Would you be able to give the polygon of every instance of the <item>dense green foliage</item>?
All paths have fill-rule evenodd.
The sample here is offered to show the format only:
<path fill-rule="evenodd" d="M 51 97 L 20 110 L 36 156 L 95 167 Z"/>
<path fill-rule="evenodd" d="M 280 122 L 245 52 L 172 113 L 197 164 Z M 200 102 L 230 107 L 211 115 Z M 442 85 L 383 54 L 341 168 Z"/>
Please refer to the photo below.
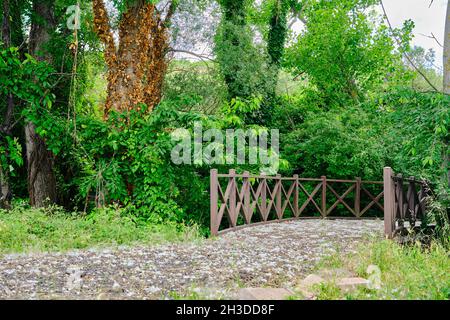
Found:
<path fill-rule="evenodd" d="M 12 95 L 18 101 L 27 104 L 28 108 L 18 110 L 23 116 L 30 120 L 33 120 L 34 111 L 42 107 L 51 108 L 54 100 L 54 96 L 50 92 L 52 88 L 51 81 L 51 73 L 53 70 L 48 64 L 36 61 L 34 58 L 27 54 L 25 59 L 21 59 L 17 48 L 11 47 L 0 50 L 0 81 L 2 85 L 0 88 L 0 96 Z M 2 132 L 0 139 L 0 166 L 13 175 L 18 166 L 23 165 L 22 151 L 22 147 L 19 141 L 19 137 L 12 134 L 6 134 Z M 0 104 L 0 113 L 5 114 L 6 105 Z"/>
<path fill-rule="evenodd" d="M 242 98 L 246 99 L 266 95 L 269 89 L 270 81 L 275 81 L 267 77 L 267 68 L 268 60 L 262 48 L 256 47 L 253 42 L 253 35 L 246 19 L 247 13 L 248 1 L 244 0 L 238 1 L 221 1 L 223 17 L 216 35 L 215 44 L 215 51 L 228 91 L 229 99 L 236 98 Z"/>
<path fill-rule="evenodd" d="M 342 108 L 335 108 L 329 111 L 318 111 L 317 107 L 305 112 L 300 124 L 285 134 L 286 143 L 284 151 L 293 169 L 307 176 L 319 176 L 323 174 L 340 178 L 365 177 L 369 179 L 381 179 L 381 167 L 390 166 L 397 172 L 429 179 L 438 183 L 446 173 L 446 168 L 442 166 L 442 159 L 449 137 L 448 129 L 449 125 L 448 108 L 450 97 L 440 94 L 420 93 L 407 89 L 395 89 L 383 94 L 369 102 L 352 107 Z"/>
<path fill-rule="evenodd" d="M 171 60 L 165 76 L 161 103 L 149 114 L 143 104 L 124 114 L 112 113 L 107 120 L 102 117 L 108 81 L 103 49 L 92 29 L 93 14 L 90 1 L 82 1 L 81 28 L 76 34 L 65 27 L 67 1 L 57 1 L 53 9 L 57 27 L 47 48 L 52 58 L 46 63 L 25 54 L 16 39 L 9 48 L 1 46 L 0 54 L 0 127 L 7 109 L 5 96 L 12 95 L 16 101 L 13 130 L 0 138 L 0 165 L 11 185 L 14 198 L 27 198 L 27 174 L 24 125 L 31 120 L 54 158 L 59 204 L 68 210 L 95 214 L 96 209 L 114 204 L 121 208 L 122 217 L 150 225 L 169 223 L 199 224 L 205 231 L 209 220 L 209 172 L 210 168 L 260 171 L 260 165 L 176 165 L 169 159 L 175 143 L 169 134 L 178 128 L 186 128 L 192 133 L 194 122 L 199 120 L 205 128 L 280 129 L 281 174 L 299 174 L 304 177 L 355 178 L 381 180 L 383 166 L 391 166 L 396 172 L 428 179 L 439 185 L 443 202 L 448 198 L 448 186 L 444 177 L 448 171 L 449 113 L 450 97 L 437 92 L 430 92 L 422 76 L 403 60 L 402 52 L 409 52 L 422 72 L 437 82 L 443 77 L 433 66 L 433 54 L 410 46 L 413 23 L 408 20 L 401 29 L 390 30 L 372 8 L 376 1 L 367 0 L 323 1 L 266 1 L 256 4 L 246 0 L 222 0 L 215 4 L 221 14 L 217 29 L 210 36 L 213 56 L 209 61 Z M 30 2 L 23 7 L 15 6 L 25 25 L 14 21 L 14 40 L 27 32 L 31 19 Z M 307 23 L 298 37 L 292 37 L 288 22 L 296 15 Z M 119 15 L 128 7 L 130 1 L 113 1 Z M 201 1 L 203 10 L 208 7 L 208 1 Z M 393 36 L 400 39 L 400 49 Z M 179 16 L 185 14 L 180 6 Z"/>
<path fill-rule="evenodd" d="M 329 108 L 336 106 L 343 106 L 363 100 L 368 95 L 375 92 L 385 86 L 388 80 L 390 85 L 399 76 L 398 69 L 403 69 L 399 62 L 399 56 L 394 50 L 394 43 L 388 32 L 387 27 L 379 23 L 373 13 L 364 13 L 368 6 L 363 4 L 359 6 L 349 5 L 349 2 L 366 2 L 364 1 L 356 1 L 328 2 L 322 1 L 311 9 L 307 10 L 307 30 L 300 35 L 296 43 L 289 49 L 285 64 L 297 74 L 304 75 L 309 81 L 313 90 L 317 90 L 317 97 L 323 99 L 324 107 Z"/>

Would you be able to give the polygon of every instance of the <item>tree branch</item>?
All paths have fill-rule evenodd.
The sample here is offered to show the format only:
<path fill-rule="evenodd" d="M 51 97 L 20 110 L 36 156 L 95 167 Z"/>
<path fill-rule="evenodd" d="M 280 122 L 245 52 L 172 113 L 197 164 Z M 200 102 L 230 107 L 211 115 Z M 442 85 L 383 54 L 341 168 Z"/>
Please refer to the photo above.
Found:
<path fill-rule="evenodd" d="M 171 52 L 175 52 L 188 54 L 196 57 L 202 60 L 206 60 L 204 59 L 214 62 L 216 61 L 207 56 L 198 54 L 190 51 L 179 49 L 174 49 L 172 48 L 168 50 Z"/>
<path fill-rule="evenodd" d="M 430 36 L 423 34 L 419 34 L 421 35 L 431 39 L 434 39 L 439 46 L 443 48 L 443 46 L 435 36 L 432 32 L 431 35 L 432 36 Z"/>
<path fill-rule="evenodd" d="M 176 1 L 171 1 L 170 5 L 168 9 L 168 11 L 165 18 L 164 19 L 163 25 L 167 28 L 171 22 L 171 20 L 175 12 L 176 8 Z"/>
<path fill-rule="evenodd" d="M 112 33 L 106 8 L 103 0 L 93 0 L 92 5 L 93 5 L 94 19 L 94 29 L 98 36 L 105 46 L 105 60 L 109 67 L 114 68 L 117 62 L 116 51 L 116 46 L 114 40 L 113 33 Z"/>
<path fill-rule="evenodd" d="M 408 61 L 411 65 L 424 79 L 430 86 L 432 88 L 437 92 L 440 92 L 431 82 L 425 75 L 414 63 L 409 55 L 405 52 L 401 50 L 401 43 L 395 35 L 392 25 L 388 17 L 382 0 L 380 0 L 380 3 L 386 20 L 393 37 L 397 43 L 402 54 Z"/>

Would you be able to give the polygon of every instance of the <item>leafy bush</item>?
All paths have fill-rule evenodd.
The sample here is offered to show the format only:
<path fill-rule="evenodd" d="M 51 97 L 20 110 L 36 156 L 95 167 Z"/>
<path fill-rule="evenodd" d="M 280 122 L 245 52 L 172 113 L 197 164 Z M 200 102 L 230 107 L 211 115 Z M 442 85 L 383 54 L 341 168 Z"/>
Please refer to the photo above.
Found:
<path fill-rule="evenodd" d="M 306 177 L 318 177 L 325 175 L 335 178 L 353 178 L 357 176 L 367 179 L 379 179 L 385 162 L 387 149 L 383 146 L 380 129 L 376 124 L 379 118 L 375 115 L 370 115 L 360 108 L 337 109 L 326 112 L 309 113 L 302 124 L 297 129 L 286 135 L 283 153 L 294 170 Z"/>
<path fill-rule="evenodd" d="M 395 47 L 388 28 L 378 20 L 378 16 L 372 12 L 368 13 L 376 2 L 372 0 L 345 0 L 341 1 L 313 1 L 311 5 L 307 6 L 303 14 L 308 22 L 308 28 L 301 33 L 296 42 L 287 51 L 285 64 L 297 75 L 303 75 L 308 79 L 311 86 L 325 96 L 328 106 L 345 106 L 356 101 L 363 101 L 370 93 L 382 88 L 387 80 L 397 82 L 396 76 L 403 76 L 408 72 L 397 72 L 405 68 L 401 65 L 400 55 L 395 51 Z M 401 38 L 408 39 L 411 29 L 411 24 L 407 24 L 404 30 L 396 30 Z"/>
<path fill-rule="evenodd" d="M 49 94 L 51 78 L 51 74 L 53 70 L 47 63 L 38 61 L 26 53 L 24 60 L 20 56 L 19 49 L 14 47 L 6 48 L 0 47 L 0 98 L 5 98 L 9 96 L 23 104 L 28 104 L 33 108 L 41 108 L 46 107 L 51 108 L 54 98 L 53 94 Z M 13 136 L 13 112 L 17 112 L 30 119 L 28 109 L 22 108 L 21 104 L 17 103 L 16 110 L 10 110 L 10 119 L 3 119 L 3 116 L 6 112 L 6 104 L 3 99 L 0 102 L 0 114 L 2 115 L 0 123 L 0 167 L 10 175 L 14 175 L 14 170 L 23 164 L 22 147 L 17 136 Z"/>
<path fill-rule="evenodd" d="M 332 108 L 328 111 L 320 110 L 317 106 L 305 103 L 304 97 L 282 109 L 273 125 L 286 128 L 282 137 L 282 153 L 289 162 L 293 170 L 304 175 L 315 177 L 325 175 L 332 177 L 352 178 L 358 176 L 368 179 L 381 179 L 383 166 L 390 166 L 397 172 L 422 178 L 444 185 L 447 169 L 444 164 L 445 154 L 448 150 L 449 132 L 449 113 L 450 98 L 444 94 L 434 93 L 421 93 L 405 88 L 394 88 L 366 102 L 341 108 Z"/>
<path fill-rule="evenodd" d="M 375 105 L 377 111 L 383 114 L 384 130 L 384 139 L 389 147 L 388 151 L 394 170 L 408 175 L 426 178 L 435 183 L 446 184 L 445 178 L 448 168 L 443 163 L 450 139 L 450 119 L 449 114 L 450 96 L 437 93 L 422 93 L 406 88 L 395 88 L 380 96 Z"/>
<path fill-rule="evenodd" d="M 178 108 L 182 111 L 190 112 L 188 111 L 200 112 L 204 114 L 216 114 L 223 103 L 226 100 L 227 92 L 224 82 L 216 66 L 212 63 L 206 62 L 175 61 L 170 65 L 168 73 L 165 78 L 164 87 L 164 100 L 169 102 L 180 101 Z"/>

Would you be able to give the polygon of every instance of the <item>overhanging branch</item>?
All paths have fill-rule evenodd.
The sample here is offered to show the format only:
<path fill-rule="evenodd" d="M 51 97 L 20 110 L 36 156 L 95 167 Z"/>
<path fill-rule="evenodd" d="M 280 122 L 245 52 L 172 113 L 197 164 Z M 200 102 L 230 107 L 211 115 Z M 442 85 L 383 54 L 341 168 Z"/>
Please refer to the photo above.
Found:
<path fill-rule="evenodd" d="M 174 49 L 173 48 L 169 49 L 170 52 L 179 53 L 183 53 L 191 55 L 196 57 L 202 60 L 208 60 L 213 62 L 217 62 L 216 61 L 209 57 L 204 55 L 198 54 L 194 52 L 189 51 L 180 49 Z"/>
<path fill-rule="evenodd" d="M 382 0 L 380 0 L 380 2 L 384 15 L 385 18 L 388 24 L 388 26 L 391 32 L 394 39 L 399 47 L 399 50 L 401 50 L 402 55 L 406 58 L 411 65 L 424 79 L 430 86 L 432 88 L 437 92 L 440 92 L 431 82 L 421 70 L 416 66 L 411 58 L 408 54 L 408 53 L 402 50 L 401 49 L 401 44 L 397 37 L 396 37 L 391 23 L 388 17 Z"/>

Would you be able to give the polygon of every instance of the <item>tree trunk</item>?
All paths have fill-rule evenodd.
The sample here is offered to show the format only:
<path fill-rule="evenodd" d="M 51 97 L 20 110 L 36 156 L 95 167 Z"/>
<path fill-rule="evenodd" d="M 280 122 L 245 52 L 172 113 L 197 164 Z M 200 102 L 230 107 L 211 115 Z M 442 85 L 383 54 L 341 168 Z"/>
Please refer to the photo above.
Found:
<path fill-rule="evenodd" d="M 0 163 L 0 208 L 10 209 L 11 191 L 9 181 L 9 176 L 6 168 L 2 168 Z M 11 38 L 10 15 L 10 7 L 9 0 L 3 0 L 3 11 L 1 31 L 1 39 L 5 47 L 11 47 Z M 14 107 L 14 102 L 12 94 L 7 94 L 7 105 L 5 117 L 3 122 L 0 127 L 0 133 L 2 138 L 10 134 L 11 119 L 12 119 Z"/>
<path fill-rule="evenodd" d="M 445 94 L 450 94 L 450 0 L 449 0 L 447 6 L 446 20 L 444 36 L 444 45 L 443 64 L 444 70 L 443 79 L 443 89 Z M 448 140 L 444 149 L 444 165 L 446 166 L 447 176 L 447 184 L 450 189 L 450 178 L 449 157 L 449 153 Z"/>
<path fill-rule="evenodd" d="M 56 190 L 56 181 L 53 169 L 53 158 L 51 153 L 47 149 L 47 147 L 43 139 L 36 134 L 36 127 L 32 122 L 26 124 L 25 129 L 26 148 L 27 158 L 28 188 L 30 200 L 30 204 L 35 207 L 42 207 L 55 202 L 57 197 Z"/>
<path fill-rule="evenodd" d="M 449 0 L 447 6 L 446 22 L 445 26 L 444 39 L 443 61 L 444 73 L 443 82 L 444 93 L 449 94 L 450 94 L 450 0 Z"/>
<path fill-rule="evenodd" d="M 94 24 L 96 33 L 105 46 L 105 60 L 108 66 L 108 89 L 104 112 L 106 118 L 111 110 L 122 112 L 137 108 L 140 103 L 146 104 L 149 112 L 160 102 L 162 85 L 167 68 L 166 54 L 168 47 L 168 24 L 175 10 L 175 1 L 171 1 L 163 20 L 155 5 L 148 1 L 138 0 L 129 5 L 119 21 L 119 38 L 118 45 L 115 43 L 104 1 L 100 0 L 93 0 Z"/>
<path fill-rule="evenodd" d="M 7 169 L 2 167 L 0 163 L 0 208 L 4 208 L 9 209 L 10 207 L 10 203 L 12 196 L 11 190 L 9 182 L 9 175 Z M 7 108 L 3 124 L 0 128 L 0 134 L 2 134 L 2 137 L 11 136 L 11 123 L 13 115 L 14 107 L 14 99 L 12 94 L 7 94 Z"/>
<path fill-rule="evenodd" d="M 267 50 L 269 55 L 271 59 L 271 63 L 276 66 L 277 70 L 280 68 L 281 61 L 284 53 L 286 40 L 288 31 L 288 23 L 287 18 L 289 11 L 289 1 L 285 0 L 278 0 L 274 5 L 274 6 L 270 20 L 270 24 L 268 38 Z"/>
<path fill-rule="evenodd" d="M 35 207 L 40 207 L 56 202 L 57 195 L 56 190 L 56 180 L 53 169 L 53 155 L 48 150 L 44 140 L 36 133 L 36 128 L 34 124 L 30 122 L 25 125 L 25 135 L 27 160 L 28 188 L 30 199 L 30 204 Z M 32 22 L 29 39 L 29 53 L 38 59 L 52 63 L 51 55 L 45 50 L 45 46 L 51 38 L 51 32 L 55 30 L 56 26 L 56 22 L 53 13 L 52 1 L 47 0 L 33 0 L 33 13 L 39 17 Z"/>

